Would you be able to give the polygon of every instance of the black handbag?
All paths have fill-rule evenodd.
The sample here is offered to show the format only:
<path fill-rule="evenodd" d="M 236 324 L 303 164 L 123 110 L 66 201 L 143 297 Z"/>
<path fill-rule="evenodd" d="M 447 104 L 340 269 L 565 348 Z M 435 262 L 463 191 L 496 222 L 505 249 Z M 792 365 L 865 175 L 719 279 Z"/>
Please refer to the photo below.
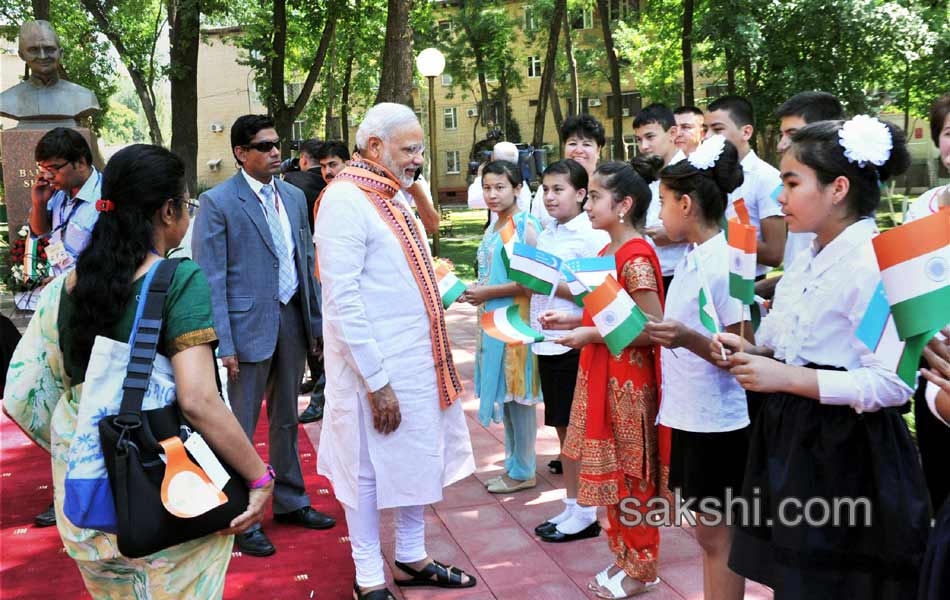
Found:
<path fill-rule="evenodd" d="M 157 266 L 146 294 L 144 309 L 137 323 L 127 371 L 123 384 L 123 396 L 119 414 L 102 418 L 98 424 L 102 448 L 116 509 L 118 549 L 124 556 L 136 558 L 228 528 L 232 519 L 245 511 L 248 505 L 249 491 L 243 478 L 224 461 L 220 461 L 230 477 L 223 491 L 227 497 L 227 502 L 196 517 L 182 518 L 171 514 L 163 505 L 161 491 L 165 470 L 160 441 L 178 435 L 183 441 L 193 432 L 176 402 L 160 409 L 141 411 L 161 333 L 166 293 L 176 269 L 183 259 L 164 260 Z"/>

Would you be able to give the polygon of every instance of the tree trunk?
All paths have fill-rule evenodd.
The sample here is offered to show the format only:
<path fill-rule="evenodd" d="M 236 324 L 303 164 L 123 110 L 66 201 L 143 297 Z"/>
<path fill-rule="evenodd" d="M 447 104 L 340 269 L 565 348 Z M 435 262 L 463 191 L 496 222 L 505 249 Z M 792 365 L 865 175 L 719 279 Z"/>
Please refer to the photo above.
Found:
<path fill-rule="evenodd" d="M 413 84 L 413 55 L 412 32 L 409 22 L 412 0 L 388 0 L 388 8 L 385 44 L 382 52 L 380 85 L 375 102 L 393 102 L 413 106 L 412 94 Z"/>
<path fill-rule="evenodd" d="M 42 20 L 49 21 L 49 14 L 50 0 L 32 0 L 33 16 L 35 20 Z"/>
<path fill-rule="evenodd" d="M 543 143 L 544 132 L 548 100 L 551 90 L 554 85 L 554 78 L 556 70 L 556 57 L 561 26 L 566 9 L 566 0 L 557 0 L 551 22 L 547 50 L 544 62 L 536 112 L 534 122 L 534 127 L 531 145 L 538 149 Z"/>
<path fill-rule="evenodd" d="M 736 70 L 735 65 L 732 60 L 731 52 L 726 48 L 725 55 L 725 59 L 727 74 L 727 88 L 728 94 L 732 95 L 736 94 L 736 81 L 735 72 Z"/>
<path fill-rule="evenodd" d="M 614 99 L 614 107 L 612 120 L 613 142 L 613 153 L 615 158 L 622 160 L 624 156 L 622 105 L 622 94 L 619 64 L 615 51 L 609 19 L 608 0 L 597 0 L 597 6 L 600 18 L 604 43 L 609 69 L 609 78 L 612 95 Z"/>
<path fill-rule="evenodd" d="M 471 49 L 475 64 L 480 93 L 479 116 L 479 120 L 486 128 L 488 124 L 489 108 L 489 92 L 488 90 L 484 55 L 481 48 L 477 46 L 473 43 L 473 37 L 471 29 L 467 21 L 463 20 L 462 24 L 466 39 Z"/>
<path fill-rule="evenodd" d="M 343 144 L 348 148 L 350 147 L 349 138 L 349 102 L 354 56 L 352 46 L 349 47 L 343 83 L 341 99 L 341 133 Z"/>
<path fill-rule="evenodd" d="M 580 98 L 576 59 L 574 53 L 569 16 L 567 11 L 564 12 L 564 26 L 565 48 L 567 58 L 571 89 L 570 90 L 571 94 L 569 99 L 568 110 L 569 116 L 577 115 L 580 111 Z"/>
<path fill-rule="evenodd" d="M 501 105 L 500 127 L 503 133 L 503 140 L 511 141 L 509 131 L 508 88 L 508 75 L 506 69 L 502 69 L 499 78 L 499 82 Z"/>
<path fill-rule="evenodd" d="M 333 72 L 336 58 L 336 44 L 334 44 L 330 51 L 329 66 L 329 70 L 327 76 L 327 84 L 326 97 L 327 101 L 325 115 L 325 131 L 324 139 L 331 139 L 334 137 L 333 124 L 333 103 L 335 96 L 335 80 Z"/>
<path fill-rule="evenodd" d="M 167 9 L 169 25 L 170 59 L 169 73 L 171 97 L 171 120 L 176 125 L 172 128 L 171 151 L 184 161 L 185 167 L 186 183 L 191 194 L 197 193 L 197 160 L 198 146 L 197 109 L 198 103 L 197 86 L 198 57 L 200 41 L 200 20 L 201 4 L 200 0 L 168 0 Z"/>
<path fill-rule="evenodd" d="M 564 115 L 563 115 L 559 97 L 556 86 L 552 86 L 550 99 L 555 125 L 558 132 L 559 145 L 563 144 L 564 140 L 560 139 L 560 133 L 564 120 Z"/>
<path fill-rule="evenodd" d="M 911 136 L 910 127 L 911 84 L 911 77 L 910 64 L 909 60 L 905 59 L 905 72 L 904 85 L 905 99 L 904 122 L 903 130 L 908 138 Z M 910 196 L 912 189 L 912 180 L 909 172 L 904 174 L 905 182 L 905 187 L 904 194 Z"/>
<path fill-rule="evenodd" d="M 682 48 L 683 73 L 684 83 L 683 103 L 687 106 L 695 106 L 695 101 L 693 71 L 692 48 L 692 40 L 694 9 L 694 0 L 684 0 L 683 7 Z"/>
<path fill-rule="evenodd" d="M 151 142 L 156 145 L 165 145 L 157 118 L 155 96 L 150 84 L 153 78 L 152 74 L 147 74 L 129 60 L 129 51 L 119 33 L 114 30 L 110 24 L 110 20 L 97 0 L 81 0 L 82 4 L 93 19 L 98 29 L 103 33 L 113 46 L 126 67 L 147 120 Z"/>

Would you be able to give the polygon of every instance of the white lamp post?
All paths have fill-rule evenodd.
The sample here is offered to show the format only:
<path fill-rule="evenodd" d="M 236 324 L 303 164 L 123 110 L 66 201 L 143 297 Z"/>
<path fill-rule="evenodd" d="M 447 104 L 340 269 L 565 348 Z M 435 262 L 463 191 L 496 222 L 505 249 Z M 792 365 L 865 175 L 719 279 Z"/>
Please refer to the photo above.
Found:
<path fill-rule="evenodd" d="M 434 79 L 442 74 L 445 67 L 445 59 L 442 53 L 436 48 L 426 48 L 416 58 L 416 66 L 420 73 L 428 80 L 429 144 L 430 183 L 434 208 L 439 214 L 438 185 L 438 173 L 435 110 Z M 437 226 L 433 234 L 433 256 L 439 256 L 439 229 Z"/>

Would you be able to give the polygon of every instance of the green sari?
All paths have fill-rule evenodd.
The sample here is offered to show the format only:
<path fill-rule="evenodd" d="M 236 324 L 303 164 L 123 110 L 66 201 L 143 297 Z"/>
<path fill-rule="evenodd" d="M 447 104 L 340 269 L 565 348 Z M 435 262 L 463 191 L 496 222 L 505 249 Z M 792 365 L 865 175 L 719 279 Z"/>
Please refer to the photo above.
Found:
<path fill-rule="evenodd" d="M 75 307 L 64 287 L 68 274 L 64 274 L 46 286 L 39 300 L 36 311 L 11 360 L 3 404 L 5 411 L 33 441 L 51 453 L 57 526 L 67 552 L 77 563 L 87 589 L 93 598 L 133 598 L 138 599 L 219 598 L 223 595 L 225 575 L 231 555 L 233 536 L 212 535 L 175 546 L 140 559 L 126 558 L 119 553 L 115 536 L 101 531 L 75 527 L 63 513 L 64 486 L 69 450 L 75 433 L 85 368 L 73 365 L 68 357 L 72 344 L 68 326 Z M 196 263 L 185 261 L 179 267 L 170 285 L 164 309 L 165 321 L 158 351 L 169 357 L 186 348 L 215 341 L 208 282 Z M 133 323 L 137 300 L 143 281 L 142 277 L 133 284 L 133 292 L 110 338 L 127 342 Z"/>

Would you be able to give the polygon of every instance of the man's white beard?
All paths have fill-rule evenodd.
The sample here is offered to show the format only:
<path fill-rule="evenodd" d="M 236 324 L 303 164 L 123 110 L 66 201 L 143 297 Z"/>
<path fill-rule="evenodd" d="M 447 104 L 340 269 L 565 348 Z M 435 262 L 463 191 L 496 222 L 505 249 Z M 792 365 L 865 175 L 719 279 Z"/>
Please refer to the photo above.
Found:
<path fill-rule="evenodd" d="M 403 189 L 407 189 L 413 185 L 414 181 L 414 177 L 406 177 L 403 170 L 397 166 L 386 148 L 382 148 L 382 154 L 380 159 L 380 163 L 395 176 L 396 176 Z"/>

